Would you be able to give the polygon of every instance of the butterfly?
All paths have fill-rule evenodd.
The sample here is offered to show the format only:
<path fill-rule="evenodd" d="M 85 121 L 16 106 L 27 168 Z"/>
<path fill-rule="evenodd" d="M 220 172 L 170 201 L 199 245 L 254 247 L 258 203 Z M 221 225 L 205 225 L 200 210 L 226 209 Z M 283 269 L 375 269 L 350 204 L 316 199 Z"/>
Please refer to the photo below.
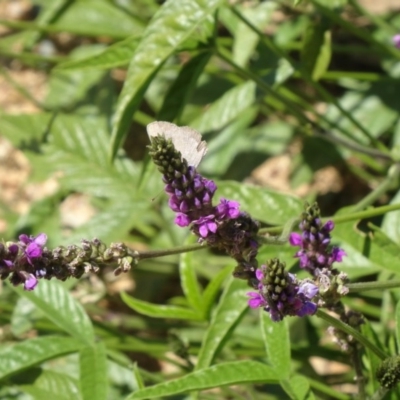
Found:
<path fill-rule="evenodd" d="M 147 125 L 147 132 L 150 140 L 154 137 L 161 135 L 168 139 L 170 138 L 176 150 L 178 150 L 190 166 L 197 167 L 208 150 L 206 142 L 201 140 L 202 138 L 200 133 L 193 129 L 187 126 L 180 127 L 172 123 L 164 121 L 156 121 Z"/>

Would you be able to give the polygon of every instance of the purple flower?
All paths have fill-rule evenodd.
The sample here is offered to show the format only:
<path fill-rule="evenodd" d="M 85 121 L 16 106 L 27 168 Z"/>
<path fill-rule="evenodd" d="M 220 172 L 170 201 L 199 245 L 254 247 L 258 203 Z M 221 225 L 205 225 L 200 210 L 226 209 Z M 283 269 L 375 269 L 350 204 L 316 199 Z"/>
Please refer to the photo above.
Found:
<path fill-rule="evenodd" d="M 38 284 L 38 280 L 36 278 L 33 274 L 29 274 L 28 278 L 25 280 L 24 287 L 25 290 L 30 291 L 34 289 L 37 285 Z"/>
<path fill-rule="evenodd" d="M 306 315 L 313 315 L 317 309 L 317 304 L 311 301 L 319 292 L 318 287 L 308 280 L 298 282 L 296 276 L 285 271 L 285 264 L 280 262 L 278 259 L 272 259 L 256 271 L 255 275 L 258 282 L 256 285 L 258 292 L 248 292 L 249 299 L 248 303 L 251 308 L 263 307 L 268 312 L 273 321 L 280 321 L 286 316 L 297 316 L 302 317 Z"/>
<path fill-rule="evenodd" d="M 331 238 L 330 233 L 334 228 L 334 223 L 330 220 L 323 225 L 320 218 L 318 205 L 316 203 L 311 206 L 307 206 L 299 226 L 302 231 L 301 234 L 294 232 L 289 235 L 289 242 L 292 246 L 301 247 L 295 254 L 295 257 L 299 258 L 299 263 L 301 268 L 305 269 L 313 275 L 317 276 L 325 269 L 332 269 L 333 262 L 341 262 L 343 258 L 346 254 L 344 250 L 337 247 L 330 246 Z"/>
<path fill-rule="evenodd" d="M 237 201 L 227 200 L 228 199 L 221 198 L 219 203 L 216 208 L 216 213 L 219 218 L 223 218 L 232 219 L 237 218 L 240 214 L 239 204 Z"/>
<path fill-rule="evenodd" d="M 396 48 L 400 49 L 400 34 L 397 34 L 392 37 L 392 42 Z"/>
<path fill-rule="evenodd" d="M 248 292 L 247 294 L 250 298 L 248 301 L 248 305 L 252 308 L 266 307 L 268 304 L 267 302 L 260 293 L 256 292 Z"/>
<path fill-rule="evenodd" d="M 47 234 L 42 233 L 34 237 L 30 236 L 30 237 L 24 234 L 20 235 L 19 238 L 20 242 L 26 246 L 24 250 L 26 258 L 31 265 L 32 263 L 32 259 L 34 259 L 42 256 L 42 251 L 45 244 L 47 240 Z"/>
<path fill-rule="evenodd" d="M 209 215 L 207 216 L 201 217 L 197 220 L 193 221 L 193 224 L 197 226 L 199 234 L 203 238 L 207 237 L 210 232 L 212 233 L 216 233 L 218 227 L 216 222 L 215 221 L 215 216 L 213 215 Z"/>

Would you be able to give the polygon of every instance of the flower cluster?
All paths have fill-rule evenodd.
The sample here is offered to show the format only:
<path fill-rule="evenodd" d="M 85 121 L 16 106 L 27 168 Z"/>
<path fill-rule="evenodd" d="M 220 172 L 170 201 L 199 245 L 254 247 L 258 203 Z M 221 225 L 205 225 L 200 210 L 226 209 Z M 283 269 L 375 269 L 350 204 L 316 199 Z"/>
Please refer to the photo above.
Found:
<path fill-rule="evenodd" d="M 211 180 L 205 178 L 199 174 L 194 166 L 189 165 L 178 150 L 174 146 L 171 140 L 161 135 L 152 137 L 149 153 L 159 170 L 163 175 L 163 180 L 166 185 L 165 190 L 169 198 L 169 206 L 176 214 L 175 223 L 181 227 L 189 227 L 199 237 L 199 241 L 203 241 L 212 247 L 222 250 L 240 262 L 246 261 L 249 250 L 254 250 L 258 248 L 256 237 L 259 227 L 258 223 L 245 213 L 240 211 L 238 202 L 221 198 L 219 203 L 214 207 L 213 202 L 213 197 L 217 189 L 216 184 Z"/>
<path fill-rule="evenodd" d="M 36 236 L 28 236 L 24 234 L 19 236 L 19 241 L 0 244 L 0 279 L 4 280 L 8 278 L 13 285 L 24 284 L 24 290 L 32 290 L 38 285 L 38 279 L 48 279 L 55 278 L 63 281 L 70 277 L 80 278 L 86 272 L 97 272 L 100 266 L 108 264 L 116 264 L 115 274 L 128 271 L 136 261 L 135 257 L 130 253 L 125 245 L 121 243 L 112 244 L 107 248 L 105 244 L 97 239 L 91 241 L 83 240 L 80 247 L 75 245 L 66 247 L 59 246 L 51 251 L 45 247 L 47 236 L 42 233 Z"/>
<path fill-rule="evenodd" d="M 300 247 L 295 256 L 299 258 L 300 263 L 300 267 L 306 270 L 314 276 L 318 276 L 323 272 L 327 270 L 332 270 L 332 264 L 335 262 L 341 262 L 343 258 L 346 254 L 344 250 L 330 245 L 331 238 L 330 233 L 334 227 L 333 221 L 327 221 L 324 225 L 320 218 L 320 213 L 317 203 L 310 206 L 306 206 L 306 210 L 302 213 L 302 219 L 299 226 L 303 233 L 291 233 L 289 239 L 290 245 Z"/>
<path fill-rule="evenodd" d="M 285 264 L 276 259 L 271 259 L 266 265 L 262 265 L 256 272 L 256 277 L 258 281 L 257 288 L 258 292 L 248 292 L 249 299 L 248 303 L 251 308 L 263 307 L 266 311 L 270 313 L 270 316 L 273 321 L 281 321 L 286 316 L 298 316 L 313 315 L 317 309 L 317 303 L 311 301 L 318 293 L 318 287 L 310 281 L 298 281 L 294 275 L 287 272 L 285 268 Z"/>

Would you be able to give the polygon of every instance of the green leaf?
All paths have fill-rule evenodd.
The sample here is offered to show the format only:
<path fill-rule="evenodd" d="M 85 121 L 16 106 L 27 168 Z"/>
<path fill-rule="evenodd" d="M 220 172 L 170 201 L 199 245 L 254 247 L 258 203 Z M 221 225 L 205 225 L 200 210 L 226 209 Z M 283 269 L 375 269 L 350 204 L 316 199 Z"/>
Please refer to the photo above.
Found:
<path fill-rule="evenodd" d="M 198 312 L 192 309 L 174 306 L 160 305 L 154 304 L 133 298 L 124 292 L 122 292 L 121 297 L 125 304 L 137 312 L 144 315 L 155 318 L 185 319 L 186 320 L 202 320 L 202 315 Z"/>
<path fill-rule="evenodd" d="M 52 126 L 48 142 L 43 148 L 45 155 L 42 162 L 46 162 L 50 171 L 62 171 L 63 175 L 61 181 L 67 189 L 75 190 L 106 198 L 117 199 L 125 198 L 127 200 L 133 201 L 135 197 L 135 181 L 140 170 L 128 158 L 120 157 L 113 166 L 107 162 L 107 144 L 108 138 L 106 124 L 99 118 L 93 118 L 59 115 Z"/>
<path fill-rule="evenodd" d="M 229 90 L 220 98 L 212 104 L 210 106 L 200 117 L 190 123 L 191 127 L 203 133 L 221 129 L 236 118 L 241 112 L 252 106 L 255 102 L 255 94 L 256 86 L 254 82 L 250 81 L 236 86 Z"/>
<path fill-rule="evenodd" d="M 252 217 L 263 222 L 274 225 L 279 225 L 284 224 L 288 220 L 301 214 L 303 207 L 303 203 L 300 199 L 290 195 L 277 192 L 263 188 L 232 181 L 219 181 L 217 184 L 218 188 L 217 195 L 232 200 L 240 201 L 241 209 L 251 214 Z"/>
<path fill-rule="evenodd" d="M 35 305 L 27 299 L 21 296 L 18 300 L 14 308 L 13 309 L 11 321 L 11 330 L 14 336 L 19 337 L 25 333 L 33 328 L 33 324 L 32 317 L 35 310 Z"/>
<path fill-rule="evenodd" d="M 52 117 L 51 114 L 43 113 L 31 114 L 9 115 L 0 113 L 1 123 L 1 134 L 9 140 L 15 147 L 22 147 L 26 150 L 34 148 L 37 143 L 42 141 L 49 123 Z"/>
<path fill-rule="evenodd" d="M 254 53 L 258 42 L 260 38 L 254 31 L 241 21 L 240 20 L 232 33 L 234 36 L 234 42 L 232 51 L 233 53 L 233 60 L 240 66 L 245 66 L 248 62 L 250 58 Z M 240 3 L 236 6 L 241 14 L 257 28 L 263 31 L 263 28 L 266 28 L 273 14 L 277 7 L 277 4 L 272 2 L 265 2 L 252 7 L 251 5 L 247 5 L 240 7 Z M 234 16 L 228 15 L 231 19 Z"/>
<path fill-rule="evenodd" d="M 200 288 L 195 271 L 193 262 L 193 258 L 197 256 L 194 252 L 181 253 L 179 266 L 181 285 L 186 298 L 190 306 L 200 314 L 204 314 L 204 310 L 203 303 Z M 194 240 L 189 241 L 194 243 Z"/>
<path fill-rule="evenodd" d="M 275 372 L 272 368 L 264 364 L 253 361 L 236 361 L 217 365 L 188 374 L 181 378 L 166 382 L 141 390 L 130 395 L 126 400 L 130 400 L 147 399 L 174 395 L 191 391 L 203 390 L 213 388 L 229 385 L 235 385 L 253 383 L 277 383 L 277 378 Z"/>
<path fill-rule="evenodd" d="M 216 9 L 223 0 L 182 0 L 178 2 L 174 0 L 167 0 L 160 8 L 147 27 L 133 57 L 129 66 L 127 78 L 124 84 L 118 103 L 115 115 L 114 127 L 112 135 L 111 156 L 114 157 L 124 138 L 133 114 L 140 102 L 150 80 L 166 60 L 178 49 L 181 44 L 193 34 Z"/>
<path fill-rule="evenodd" d="M 172 121 L 176 119 L 179 120 L 183 110 L 188 101 L 197 82 L 200 76 L 212 55 L 212 52 L 202 52 L 183 65 L 183 66 L 180 72 L 173 82 L 166 95 L 160 110 L 157 115 L 158 120 Z"/>
<path fill-rule="evenodd" d="M 218 294 L 221 289 L 224 282 L 228 276 L 228 275 L 232 274 L 232 265 L 228 265 L 218 272 L 215 276 L 209 283 L 205 289 L 203 293 L 203 308 L 205 317 L 208 319 L 211 312 L 211 309 Z"/>
<path fill-rule="evenodd" d="M 308 27 L 305 34 L 303 46 L 301 54 L 301 62 L 303 67 L 313 79 L 316 81 L 326 72 L 330 62 L 331 56 L 331 34 L 325 21 L 325 20 L 315 22 L 311 22 Z"/>
<path fill-rule="evenodd" d="M 108 36 L 114 38 L 124 38 L 129 35 L 135 34 L 140 35 L 143 30 L 143 23 L 137 19 L 130 17 L 128 13 L 124 12 L 110 2 L 103 0 L 87 0 L 83 1 L 73 1 L 70 6 L 58 19 L 52 26 L 56 29 L 80 35 L 93 36 Z"/>
<path fill-rule="evenodd" d="M 291 372 L 291 355 L 289 329 L 287 318 L 280 322 L 273 322 L 270 317 L 269 313 L 265 312 L 265 310 L 260 310 L 261 334 L 262 332 L 263 339 L 268 357 L 269 362 L 273 367 L 277 374 L 282 379 L 287 379 Z"/>
<path fill-rule="evenodd" d="M 106 349 L 103 342 L 99 342 L 93 345 L 84 347 L 80 352 L 80 384 L 83 400 L 90 400 L 94 399 L 99 400 L 106 400 L 107 398 L 108 387 L 107 370 L 107 364 Z"/>
<path fill-rule="evenodd" d="M 26 291 L 19 287 L 12 287 L 18 294 L 27 298 L 39 308 L 47 318 L 49 318 L 53 323 L 72 336 L 88 344 L 94 343 L 94 332 L 92 324 L 84 309 L 78 301 L 56 280 L 49 281 L 42 279 L 34 291 Z"/>
<path fill-rule="evenodd" d="M 197 371 L 210 366 L 216 356 L 229 336 L 248 308 L 246 293 L 248 290 L 244 288 L 245 282 L 235 279 L 231 277 L 231 281 L 226 287 L 212 318 L 209 326 L 204 336 L 201 347 L 198 354 L 198 358 L 196 366 Z"/>
<path fill-rule="evenodd" d="M 136 35 L 132 35 L 127 38 L 111 45 L 98 54 L 76 60 L 70 60 L 57 65 L 56 70 L 85 69 L 109 69 L 128 65 L 130 60 L 138 45 L 140 38 Z"/>
<path fill-rule="evenodd" d="M 382 226 L 382 231 L 390 238 L 400 246 L 400 210 L 392 211 L 385 214 L 383 219 Z M 400 203 L 400 192 L 399 190 L 390 202 L 391 205 Z"/>
<path fill-rule="evenodd" d="M 290 376 L 290 379 L 286 379 L 280 382 L 282 387 L 291 399 L 296 400 L 310 400 L 314 399 L 314 395 L 310 390 L 310 385 L 308 379 L 304 376 L 300 375 Z"/>
<path fill-rule="evenodd" d="M 31 385 L 18 385 L 19 389 L 33 397 L 33 398 L 38 400 L 45 399 L 70 400 L 71 399 L 82 400 L 78 384 L 76 380 L 65 374 L 62 374 L 51 370 L 43 369 L 41 373 Z"/>
<path fill-rule="evenodd" d="M 15 345 L 5 347 L 0 350 L 0 356 L 1 360 L 0 367 L 0 379 L 3 379 L 19 372 L 48 360 L 79 351 L 82 345 L 81 342 L 71 338 L 64 338 L 52 336 L 47 336 L 26 340 Z"/>

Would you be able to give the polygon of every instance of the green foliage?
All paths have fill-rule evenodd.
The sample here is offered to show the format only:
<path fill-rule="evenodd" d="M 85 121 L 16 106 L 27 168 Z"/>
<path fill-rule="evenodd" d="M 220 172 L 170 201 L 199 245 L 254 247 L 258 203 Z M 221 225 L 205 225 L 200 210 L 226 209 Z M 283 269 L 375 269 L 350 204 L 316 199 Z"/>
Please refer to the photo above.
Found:
<path fill-rule="evenodd" d="M 37 10 L 18 21 L 0 19 L 0 24 L 12 29 L 0 42 L 1 75 L 37 113 L 16 112 L 7 103 L 0 113 L 0 136 L 25 155 L 30 167 L 29 185 L 57 181 L 56 190 L 41 196 L 30 195 L 29 209 L 23 214 L 4 193 L 16 182 L 13 174 L 0 194 L 0 227 L 5 243 L 21 234 L 48 234 L 48 248 L 79 244 L 81 239 L 99 238 L 105 243 L 122 242 L 146 255 L 128 275 L 114 277 L 106 267 L 98 276 L 64 282 L 42 279 L 33 292 L 5 284 L 0 296 L 2 344 L 0 348 L 0 399 L 48 399 L 108 400 L 174 398 L 223 399 L 349 399 L 353 396 L 331 383 L 354 384 L 354 372 L 347 357 L 326 336 L 326 323 L 315 316 L 272 322 L 268 312 L 248 310 L 246 281 L 231 277 L 238 261 L 203 246 L 201 251 L 167 254 L 166 258 L 151 257 L 151 251 L 195 245 L 196 238 L 174 224 L 159 172 L 147 157 L 145 125 L 158 119 L 192 127 L 203 134 L 209 150 L 198 171 L 218 185 L 215 197 L 239 201 L 240 209 L 259 221 L 267 239 L 280 234 L 287 223 L 301 214 L 304 202 L 318 200 L 323 215 L 335 220 L 332 241 L 348 253 L 338 269 L 348 274 L 351 282 L 376 282 L 375 290 L 357 293 L 353 287 L 342 302 L 366 317 L 359 333 L 372 345 L 360 349 L 360 367 L 367 380 L 364 399 L 380 391 L 375 375 L 381 361 L 379 354 L 397 354 L 400 340 L 399 274 L 400 234 L 399 150 L 400 136 L 398 85 L 400 51 L 390 42 L 400 25 L 392 14 L 372 15 L 355 0 L 296 0 L 289 2 L 229 2 L 218 0 L 119 1 L 115 0 L 37 1 Z M 303 278 L 293 247 L 268 244 L 260 248 L 258 262 L 278 256 L 289 269 Z M 63 207 L 76 193 L 86 200 L 93 213 L 79 225 L 64 218 Z M 28 86 L 10 71 L 40 71 L 46 78 L 46 96 Z M 349 369 L 331 379 L 331 369 L 320 376 L 313 355 L 326 362 L 340 362 Z M 179 349 L 167 343 L 169 333 L 176 335 Z M 399 399 L 399 390 L 394 388 L 386 398 Z M 78 214 L 79 204 L 67 218 Z"/>

